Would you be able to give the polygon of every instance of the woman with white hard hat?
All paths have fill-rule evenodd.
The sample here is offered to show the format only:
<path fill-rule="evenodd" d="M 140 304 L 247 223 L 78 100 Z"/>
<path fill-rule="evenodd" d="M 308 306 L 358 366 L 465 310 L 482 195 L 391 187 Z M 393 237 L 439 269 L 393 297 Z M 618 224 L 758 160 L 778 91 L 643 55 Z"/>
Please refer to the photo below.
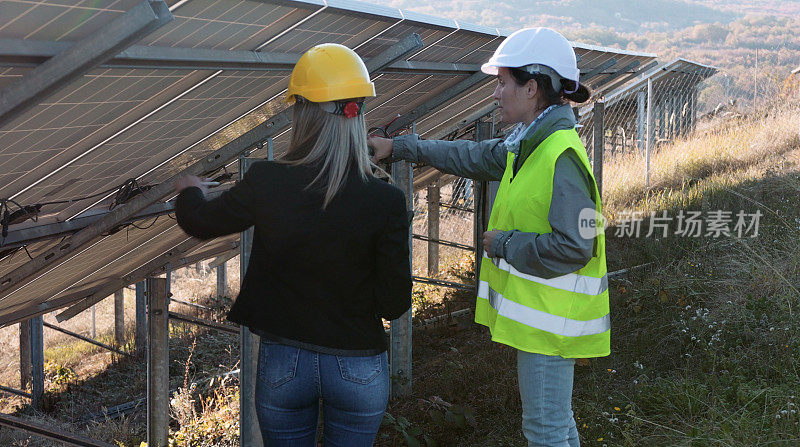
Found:
<path fill-rule="evenodd" d="M 353 50 L 338 44 L 316 45 L 301 56 L 291 74 L 286 101 L 295 103 L 291 141 L 287 151 L 278 161 L 255 161 L 239 183 L 212 200 L 205 200 L 201 179 L 189 176 L 178 180 L 176 214 L 179 225 L 187 234 L 204 239 L 240 232 L 254 225 L 251 256 L 241 290 L 227 318 L 246 327 L 261 337 L 255 396 L 257 416 L 265 446 L 316 447 L 320 400 L 322 404 L 324 446 L 372 447 L 390 396 L 386 337 L 381 319 L 393 320 L 408 311 L 411 303 L 411 278 L 408 241 L 409 224 L 403 191 L 373 176 L 374 166 L 369 159 L 363 108 L 363 98 L 376 95 L 365 64 Z"/>
<path fill-rule="evenodd" d="M 579 440 L 571 405 L 575 358 L 603 357 L 610 353 L 610 326 L 604 238 L 599 194 L 584 146 L 575 130 L 575 115 L 566 100 L 581 103 L 589 100 L 589 90 L 580 83 L 575 53 L 570 43 L 558 33 L 548 28 L 521 29 L 506 38 L 481 70 L 498 78 L 494 95 L 504 123 L 519 123 L 505 139 L 492 139 L 479 142 L 422 140 L 415 134 L 392 139 L 370 138 L 376 160 L 390 157 L 428 164 L 444 172 L 474 179 L 500 181 L 488 228 L 481 239 L 485 252 L 481 265 L 475 322 L 489 327 L 492 340 L 518 349 L 518 375 L 522 404 L 523 432 L 530 446 L 578 446 Z"/>

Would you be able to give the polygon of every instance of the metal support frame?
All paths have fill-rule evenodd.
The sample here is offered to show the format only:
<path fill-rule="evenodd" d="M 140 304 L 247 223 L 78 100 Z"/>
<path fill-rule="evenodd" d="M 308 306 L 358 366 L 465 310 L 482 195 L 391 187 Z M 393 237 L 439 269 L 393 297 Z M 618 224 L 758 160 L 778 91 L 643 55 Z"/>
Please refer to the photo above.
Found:
<path fill-rule="evenodd" d="M 179 257 L 170 262 L 163 267 L 156 269 L 153 273 L 165 273 L 168 265 L 173 270 L 189 266 L 216 256 L 220 253 L 229 250 L 238 249 L 239 245 L 239 240 L 231 240 L 228 245 L 220 247 L 214 247 L 204 250 L 199 251 L 189 256 Z"/>
<path fill-rule="evenodd" d="M 483 251 L 482 237 L 486 227 L 486 223 L 483 218 L 483 210 L 485 206 L 485 197 L 487 193 L 487 186 L 486 182 L 477 181 L 473 181 L 473 201 L 476 212 L 473 215 L 473 222 L 475 258 L 474 266 L 475 284 L 474 284 L 476 296 L 478 292 L 480 279 L 480 265 L 482 260 L 484 249 Z"/>
<path fill-rule="evenodd" d="M 427 268 L 428 276 L 434 276 L 438 274 L 439 270 L 439 244 L 437 243 L 439 239 L 439 231 L 440 209 L 439 205 L 440 199 L 440 182 L 437 180 L 427 186 L 427 202 L 428 214 L 427 231 L 428 235 L 427 254 Z"/>
<path fill-rule="evenodd" d="M 137 350 L 143 352 L 146 347 L 147 327 L 146 298 L 146 280 L 143 280 L 136 283 L 135 288 L 135 341 L 135 346 Z"/>
<path fill-rule="evenodd" d="M 681 107 L 682 115 L 682 134 L 684 135 L 688 134 L 690 127 L 691 114 L 690 111 L 690 100 L 691 96 L 690 92 L 685 91 L 681 93 L 682 101 Z"/>
<path fill-rule="evenodd" d="M 466 127 L 471 126 L 478 120 L 492 113 L 497 107 L 496 101 L 489 104 L 490 105 L 485 106 L 470 114 L 455 124 L 449 126 L 433 135 L 430 139 L 442 139 Z"/>
<path fill-rule="evenodd" d="M 226 263 L 240 254 L 238 247 L 236 249 L 220 255 L 209 263 L 208 266 L 210 268 L 214 268 Z"/>
<path fill-rule="evenodd" d="M 32 383 L 32 364 L 31 357 L 30 320 L 24 320 L 19 323 L 19 343 L 20 365 L 20 388 L 24 390 Z"/>
<path fill-rule="evenodd" d="M 102 348 L 126 356 L 131 356 L 131 354 L 115 347 L 106 344 L 98 341 L 92 338 L 88 337 L 82 335 L 68 330 L 52 324 L 44 322 L 43 325 L 49 328 L 86 342 Z"/>
<path fill-rule="evenodd" d="M 177 298 L 174 295 L 170 297 L 170 303 L 177 303 L 194 308 L 195 309 L 209 311 L 213 310 L 212 308 L 199 304 L 189 301 L 187 301 Z"/>
<path fill-rule="evenodd" d="M 24 391 L 13 388 L 0 385 L 0 391 L 31 399 L 31 394 Z"/>
<path fill-rule="evenodd" d="M 3 249 L 8 248 L 19 247 L 40 241 L 53 239 L 73 234 L 89 226 L 110 213 L 107 206 L 99 206 L 81 214 L 67 221 L 42 222 L 46 219 L 41 217 L 38 222 L 30 221 L 11 227 L 2 247 Z M 119 224 L 121 226 L 169 214 L 174 212 L 175 201 L 154 203 L 135 215 Z M 207 193 L 207 199 L 214 199 L 224 191 L 215 190 Z"/>
<path fill-rule="evenodd" d="M 257 367 L 260 339 L 257 335 L 253 334 L 247 326 L 240 326 L 239 330 L 240 336 L 240 425 L 240 446 L 245 447 L 262 447 L 263 443 L 256 415 L 255 396 Z M 251 227 L 241 233 L 240 276 L 242 285 L 245 279 L 250 257 L 255 228 Z M 242 180 L 245 174 L 256 159 L 240 157 L 239 162 L 239 175 Z"/>
<path fill-rule="evenodd" d="M 459 290 L 469 291 L 470 292 L 474 291 L 473 285 L 469 284 L 463 284 L 439 279 L 423 277 L 418 276 L 415 275 L 411 277 L 414 282 L 428 284 L 448 288 Z"/>
<path fill-rule="evenodd" d="M 594 84 L 595 89 L 599 89 L 603 86 L 609 83 L 624 74 L 629 73 L 630 70 L 633 70 L 640 65 L 641 62 L 638 60 L 634 60 L 634 61 L 614 72 L 607 75 L 606 77 Z"/>
<path fill-rule="evenodd" d="M 710 75 L 716 72 L 717 68 L 710 66 L 705 66 L 692 62 L 681 59 L 677 59 L 663 65 L 656 70 L 647 72 L 651 66 L 658 65 L 655 61 L 650 63 L 635 73 L 637 75 L 646 72 L 643 77 L 632 83 L 621 88 L 607 89 L 610 93 L 605 97 L 606 108 L 610 108 L 620 101 L 625 100 L 630 94 L 646 87 L 647 79 L 651 79 L 654 83 L 669 78 L 678 74 L 689 75 L 693 73 L 687 73 L 684 68 L 689 66 L 696 70 L 703 70 L 703 73 Z M 671 97 L 661 98 L 667 103 Z M 675 90 L 663 90 L 671 94 Z"/>
<path fill-rule="evenodd" d="M 226 165 L 233 159 L 251 148 L 259 145 L 266 139 L 277 134 L 291 123 L 291 107 L 267 120 L 154 187 L 142 193 L 136 197 L 70 237 L 9 273 L 0 278 L 0 299 L 25 285 L 33 276 L 77 252 L 109 230 L 130 218 L 168 194 L 171 194 L 178 179 L 186 175 L 202 176 Z M 375 57 L 365 63 L 370 73 L 375 73 L 422 46 L 422 41 L 419 35 L 411 34 Z"/>
<path fill-rule="evenodd" d="M 409 126 L 414 122 L 419 120 L 454 97 L 463 93 L 482 83 L 487 81 L 490 77 L 482 72 L 477 72 L 446 89 L 410 112 L 404 114 L 392 122 L 386 129 L 387 133 L 392 134 L 398 130 Z"/>
<path fill-rule="evenodd" d="M 5 426 L 21 430 L 57 441 L 60 443 L 65 443 L 72 446 L 87 447 L 115 447 L 110 444 L 85 437 L 77 434 L 69 433 L 58 428 L 36 422 L 29 421 L 18 417 L 6 414 L 0 414 L 0 426 Z"/>
<path fill-rule="evenodd" d="M 227 296 L 227 265 L 224 261 L 216 267 L 216 294 L 217 298 L 221 298 Z"/>
<path fill-rule="evenodd" d="M 32 402 L 33 407 L 37 409 L 42 409 L 44 393 L 44 363 L 43 316 L 38 316 L 30 319 L 30 335 L 32 384 L 31 388 Z"/>
<path fill-rule="evenodd" d="M 149 1 L 145 0 L 115 19 L 63 51 L 37 66 L 18 81 L 0 90 L 0 126 L 5 125 L 60 89 L 161 26 L 171 21 L 173 17 L 164 1 Z"/>
<path fill-rule="evenodd" d="M 603 63 L 599 66 L 592 70 L 580 76 L 580 79 L 582 83 L 587 81 L 592 78 L 599 75 L 603 74 L 604 71 L 614 66 L 617 62 L 617 58 L 611 58 Z"/>
<path fill-rule="evenodd" d="M 167 280 L 162 278 L 151 278 L 147 278 L 148 326 L 147 372 L 147 445 L 153 447 L 164 447 L 168 446 L 169 416 L 169 327 Z"/>
<path fill-rule="evenodd" d="M 604 91 L 615 91 L 622 86 L 626 84 L 633 79 L 642 75 L 658 65 L 658 61 L 653 61 L 632 72 L 625 75 L 618 79 L 614 80 L 609 84 L 604 87 Z M 610 101 L 606 101 L 607 108 L 610 107 L 609 102 Z"/>
<path fill-rule="evenodd" d="M 61 322 L 71 318 L 103 299 L 115 291 L 128 285 L 142 280 L 171 262 L 175 262 L 204 241 L 193 238 L 188 238 L 170 250 L 154 259 L 130 273 L 118 279 L 109 282 L 94 291 L 84 292 L 86 298 L 56 316 L 57 321 Z"/>
<path fill-rule="evenodd" d="M 450 209 L 454 209 L 460 211 L 469 213 L 473 213 L 474 209 L 467 208 L 449 204 L 444 203 L 440 203 L 440 206 L 443 207 Z"/>
<path fill-rule="evenodd" d="M 487 229 L 488 222 L 487 215 L 488 209 L 487 205 L 489 192 L 489 186 L 487 181 L 473 181 L 474 224 L 475 270 L 475 292 L 477 296 L 480 280 L 480 266 L 484 251 L 482 241 L 483 234 Z M 491 131 L 491 123 L 485 123 L 479 120 L 475 122 L 475 141 L 481 141 L 490 137 Z"/>
<path fill-rule="evenodd" d="M 672 98 L 669 92 L 665 92 L 663 100 L 663 105 L 665 118 L 664 129 L 664 138 L 670 140 L 673 138 L 672 120 L 673 114 L 673 109 Z"/>
<path fill-rule="evenodd" d="M 240 334 L 240 327 L 199 318 L 184 314 L 170 311 L 169 316 L 171 320 L 176 320 L 205 327 L 232 334 Z"/>
<path fill-rule="evenodd" d="M 182 70 L 270 71 L 290 71 L 301 57 L 301 53 L 281 53 L 243 50 L 223 50 L 203 48 L 185 48 L 133 45 L 99 65 L 100 68 Z M 0 39 L 0 67 L 21 67 L 36 66 L 50 58 L 74 46 L 73 42 L 41 41 L 22 39 Z M 481 65 L 422 61 L 395 60 L 382 68 L 380 72 L 419 74 L 470 74 L 480 70 Z"/>
<path fill-rule="evenodd" d="M 650 163 L 651 153 L 653 146 L 653 138 L 654 134 L 653 123 L 653 88 L 652 79 L 650 78 L 647 83 L 646 102 L 646 121 L 645 119 L 646 127 L 645 156 L 645 187 L 650 188 Z"/>
<path fill-rule="evenodd" d="M 684 128 L 683 125 L 683 93 L 678 91 L 679 92 L 675 92 L 675 137 L 679 137 L 683 135 Z"/>
<path fill-rule="evenodd" d="M 604 103 L 603 101 L 596 101 L 593 106 L 593 164 L 592 162 L 593 173 L 601 199 L 602 197 L 603 173 L 603 163 L 605 146 Z"/>
<path fill-rule="evenodd" d="M 406 313 L 391 322 L 390 335 L 390 349 L 391 393 L 393 397 L 411 394 L 412 388 L 412 312 L 410 308 Z M 405 193 L 406 203 L 406 209 L 410 212 L 414 210 L 413 195 L 413 174 L 412 163 L 405 161 L 399 161 L 392 164 L 392 178 L 396 186 Z M 409 262 L 411 262 L 412 254 L 412 229 L 410 224 L 408 237 L 409 251 Z"/>
<path fill-rule="evenodd" d="M 462 244 L 456 242 L 439 239 L 431 238 L 427 236 L 418 234 L 414 234 L 411 236 L 415 239 L 434 243 L 440 245 L 471 251 L 472 251 L 476 248 L 470 245 Z"/>
<path fill-rule="evenodd" d="M 675 93 L 673 93 L 671 98 L 672 106 L 672 110 L 671 139 L 675 140 L 674 139 L 680 136 L 680 106 L 679 108 L 680 101 L 678 95 Z"/>
<path fill-rule="evenodd" d="M 61 322 L 74 316 L 113 293 L 118 288 L 126 287 L 144 279 L 149 275 L 162 273 L 166 270 L 165 266 L 171 262 L 176 266 L 181 266 L 193 263 L 198 260 L 207 259 L 225 251 L 238 247 L 238 241 L 231 241 L 230 245 L 205 250 L 191 256 L 184 256 L 196 246 L 204 242 L 192 238 L 192 242 L 186 241 L 178 245 L 139 268 L 121 277 L 99 285 L 64 294 L 54 299 L 31 305 L 7 314 L 0 318 L 0 324 L 8 325 L 39 315 L 60 309 L 66 306 L 73 305 L 68 309 L 56 316 L 57 321 Z"/>
<path fill-rule="evenodd" d="M 115 343 L 119 346 L 124 345 L 125 339 L 125 330 L 124 307 L 124 289 L 121 289 L 114 293 L 114 315 L 115 319 L 114 336 Z"/>
<path fill-rule="evenodd" d="M 685 135 L 685 95 L 681 92 L 677 92 L 677 125 L 678 129 L 677 133 L 679 137 Z"/>
<path fill-rule="evenodd" d="M 636 129 L 636 136 L 638 153 L 643 154 L 645 150 L 646 130 L 646 122 L 647 112 L 646 108 L 647 102 L 646 92 L 645 90 L 637 92 L 637 102 Z"/>

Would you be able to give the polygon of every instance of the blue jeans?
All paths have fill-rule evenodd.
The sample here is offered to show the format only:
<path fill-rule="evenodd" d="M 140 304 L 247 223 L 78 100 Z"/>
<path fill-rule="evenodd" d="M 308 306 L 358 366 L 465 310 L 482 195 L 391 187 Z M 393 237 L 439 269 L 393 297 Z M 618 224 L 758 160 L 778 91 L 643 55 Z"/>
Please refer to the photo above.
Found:
<path fill-rule="evenodd" d="M 522 404 L 523 432 L 528 442 L 528 447 L 580 447 L 576 425 L 571 407 L 575 359 L 566 359 L 559 356 L 552 356 L 518 351 L 518 378 Z"/>
<path fill-rule="evenodd" d="M 389 376 L 387 353 L 364 357 L 352 357 L 329 355 L 263 340 L 260 347 L 256 388 L 256 403 L 257 415 L 265 447 L 312 447 L 316 445 L 319 403 L 322 399 L 324 427 L 323 431 L 324 447 L 365 447 L 372 446 L 387 406 L 389 393 Z"/>

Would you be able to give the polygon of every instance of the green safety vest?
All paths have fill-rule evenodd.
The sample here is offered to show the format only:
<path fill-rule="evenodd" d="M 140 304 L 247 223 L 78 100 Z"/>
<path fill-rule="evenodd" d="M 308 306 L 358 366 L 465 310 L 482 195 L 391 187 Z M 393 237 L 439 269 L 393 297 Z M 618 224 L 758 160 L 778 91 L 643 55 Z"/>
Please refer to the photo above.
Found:
<path fill-rule="evenodd" d="M 492 340 L 528 352 L 572 358 L 602 357 L 610 354 L 610 329 L 609 300 L 604 235 L 601 230 L 596 237 L 594 255 L 587 265 L 574 273 L 547 279 L 520 272 L 501 258 L 488 258 L 485 252 L 481 262 L 480 279 L 475 321 L 490 328 Z M 542 142 L 524 162 L 517 174 L 513 176 L 514 154 L 508 153 L 507 163 L 492 210 L 488 228 L 507 231 L 514 229 L 524 232 L 550 233 L 552 229 L 548 220 L 556 160 L 565 150 L 574 149 L 592 180 L 596 202 L 596 213 L 601 213 L 600 195 L 596 185 L 585 149 L 576 131 L 570 129 L 556 131 Z"/>

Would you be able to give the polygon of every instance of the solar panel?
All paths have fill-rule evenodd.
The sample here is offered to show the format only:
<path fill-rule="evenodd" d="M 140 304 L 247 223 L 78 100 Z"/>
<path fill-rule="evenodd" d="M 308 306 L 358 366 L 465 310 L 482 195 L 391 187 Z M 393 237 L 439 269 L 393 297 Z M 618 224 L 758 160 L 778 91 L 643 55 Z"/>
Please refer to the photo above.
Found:
<path fill-rule="evenodd" d="M 506 34 L 487 28 L 382 6 L 344 0 L 314 1 L 276 0 L 253 1 L 215 0 L 167 1 L 175 19 L 136 42 L 136 46 L 102 63 L 0 128 L 0 195 L 23 204 L 55 202 L 98 194 L 95 198 L 69 203 L 54 203 L 44 206 L 41 212 L 63 222 L 92 207 L 108 207 L 116 188 L 132 177 L 143 185 L 157 185 L 288 107 L 282 100 L 292 62 L 312 45 L 335 41 L 352 47 L 368 61 L 413 32 L 420 35 L 426 46 L 373 76 L 379 96 L 368 101 L 366 118 L 369 126 L 384 126 L 399 114 L 406 114 L 475 73 Z M 94 33 L 141 1 L 42 1 L 0 0 L 0 89 L 22 79 L 35 66 Z M 164 219 L 148 230 L 126 230 L 94 241 L 69 258 L 36 273 L 25 286 L 12 293 L 0 291 L 0 320 L 25 308 L 35 310 L 37 304 L 120 277 L 176 245 L 184 236 Z M 417 120 L 417 129 L 426 136 L 437 134 L 492 101 L 493 82 L 486 78 Z M 655 56 L 575 44 L 584 74 L 617 57 L 617 63 L 603 73 L 610 74 L 636 60 L 643 66 Z M 0 260 L 0 274 L 6 275 L 27 264 L 28 255 L 19 251 Z M 27 248 L 33 257 L 53 248 L 55 241 L 31 243 Z M 277 133 L 273 146 L 277 155 L 285 151 L 289 133 Z M 266 148 L 254 149 L 253 156 L 266 156 Z"/>
<path fill-rule="evenodd" d="M 648 79 L 652 82 L 654 94 L 658 98 L 692 90 L 699 84 L 716 73 L 718 68 L 682 59 L 676 59 L 670 62 L 662 64 L 644 73 L 638 78 L 624 87 L 607 94 L 604 99 L 606 109 L 615 108 L 615 120 L 622 121 L 629 120 L 631 116 L 636 114 L 636 95 L 640 92 L 647 89 Z M 591 118 L 591 109 L 587 107 L 581 110 L 581 122 L 585 121 Z"/>
<path fill-rule="evenodd" d="M 51 41 L 76 40 L 83 38 L 97 31 L 98 29 L 137 5 L 141 0 L 128 0 L 94 1 L 85 0 L 73 1 L 34 1 L 3 0 L 0 4 L 0 35 L 4 38 L 14 38 Z"/>

